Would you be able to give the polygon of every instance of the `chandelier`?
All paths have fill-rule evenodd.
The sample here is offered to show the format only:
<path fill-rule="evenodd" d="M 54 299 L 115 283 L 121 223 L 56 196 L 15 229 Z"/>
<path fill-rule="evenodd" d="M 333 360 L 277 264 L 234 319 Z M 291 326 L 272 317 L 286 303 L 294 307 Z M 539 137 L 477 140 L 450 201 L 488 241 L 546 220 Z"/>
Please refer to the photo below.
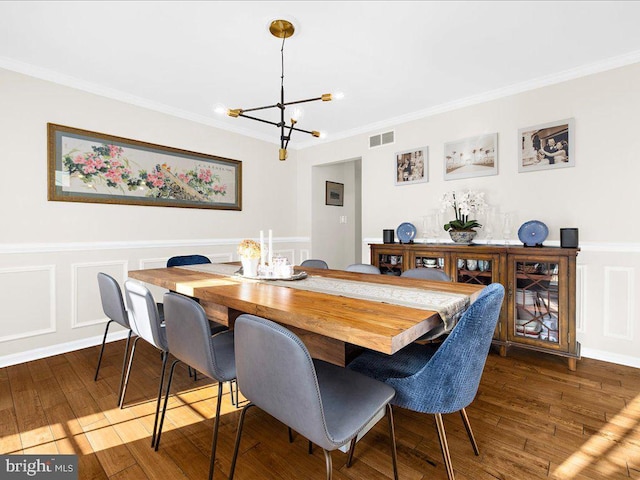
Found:
<path fill-rule="evenodd" d="M 219 113 L 222 113 L 234 118 L 241 117 L 273 125 L 280 129 L 280 139 L 279 160 L 283 161 L 287 159 L 287 148 L 293 131 L 309 134 L 315 137 L 321 137 L 321 133 L 314 130 L 310 131 L 299 128 L 296 126 L 302 115 L 302 110 L 299 108 L 293 108 L 289 117 L 290 122 L 287 126 L 285 119 L 285 111 L 288 106 L 296 105 L 320 100 L 324 102 L 342 98 L 342 93 L 331 93 L 323 94 L 318 97 L 295 101 L 285 102 L 284 83 L 284 48 L 285 40 L 293 35 L 295 31 L 293 24 L 286 20 L 279 19 L 271 22 L 269 29 L 270 33 L 277 38 L 282 38 L 281 55 L 281 78 L 280 101 L 275 104 L 251 108 L 246 108 L 226 109 L 222 107 L 215 110 Z M 271 109 L 276 108 L 280 110 L 280 121 L 276 122 L 253 116 L 246 113 Z"/>

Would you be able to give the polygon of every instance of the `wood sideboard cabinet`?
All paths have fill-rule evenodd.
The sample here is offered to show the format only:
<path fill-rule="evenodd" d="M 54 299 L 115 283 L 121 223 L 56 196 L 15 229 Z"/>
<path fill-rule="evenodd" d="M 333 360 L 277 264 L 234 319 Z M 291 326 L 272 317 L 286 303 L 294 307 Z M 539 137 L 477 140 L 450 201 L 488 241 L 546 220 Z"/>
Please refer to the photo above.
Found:
<path fill-rule="evenodd" d="M 580 357 L 580 345 L 576 338 L 576 259 L 579 249 L 575 248 L 513 246 L 509 245 L 481 245 L 429 244 L 425 243 L 397 244 L 370 244 L 371 263 L 379 267 L 382 274 L 401 275 L 403 271 L 414 268 L 433 268 L 442 270 L 456 282 L 480 284 L 501 283 L 505 288 L 505 298 L 493 340 L 501 355 L 506 356 L 508 347 L 518 347 L 567 357 L 569 369 L 575 371 L 577 361 Z"/>

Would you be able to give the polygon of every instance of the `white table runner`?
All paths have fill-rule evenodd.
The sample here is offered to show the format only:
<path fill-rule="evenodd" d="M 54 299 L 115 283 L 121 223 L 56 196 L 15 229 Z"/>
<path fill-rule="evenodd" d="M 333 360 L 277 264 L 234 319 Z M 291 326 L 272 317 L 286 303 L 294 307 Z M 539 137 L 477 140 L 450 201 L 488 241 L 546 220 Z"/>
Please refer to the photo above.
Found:
<path fill-rule="evenodd" d="M 332 278 L 311 275 L 303 279 L 294 281 L 282 280 L 267 280 L 246 278 L 236 274 L 239 266 L 224 264 L 202 264 L 177 267 L 191 270 L 233 277 L 241 281 L 267 283 L 283 287 L 299 289 L 340 296 L 384 303 L 426 310 L 437 311 L 443 320 L 443 325 L 431 331 L 425 339 L 434 338 L 451 330 L 469 305 L 469 296 L 461 294 L 434 291 L 410 287 L 405 287 Z"/>

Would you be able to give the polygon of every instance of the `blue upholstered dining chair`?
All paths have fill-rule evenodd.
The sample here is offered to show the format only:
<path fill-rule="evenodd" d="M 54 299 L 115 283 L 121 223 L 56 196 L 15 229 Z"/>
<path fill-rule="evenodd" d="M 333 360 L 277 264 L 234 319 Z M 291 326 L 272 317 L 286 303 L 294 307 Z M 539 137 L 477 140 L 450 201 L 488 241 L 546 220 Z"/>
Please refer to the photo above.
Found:
<path fill-rule="evenodd" d="M 273 322 L 253 315 L 243 314 L 238 317 L 234 325 L 237 379 L 239 387 L 250 403 L 243 408 L 239 421 L 233 458 L 230 469 L 229 480 L 233 479 L 246 412 L 250 407 L 255 405 L 287 426 L 322 448 L 325 456 L 328 480 L 332 479 L 332 468 L 331 451 L 350 442 L 352 450 L 358 435 L 382 410 L 386 408 L 389 425 L 394 476 L 397 480 L 397 462 L 392 410 L 389 403 L 395 394 L 393 388 L 353 371 L 311 358 L 307 349 L 298 337 L 289 330 Z"/>
<path fill-rule="evenodd" d="M 372 274 L 379 274 L 381 273 L 379 268 L 375 266 L 370 264 L 356 263 L 357 264 L 352 264 L 346 267 L 345 271 L 352 272 Z"/>
<path fill-rule="evenodd" d="M 191 255 L 175 256 L 168 259 L 167 263 L 167 267 L 183 266 L 187 265 L 208 264 L 212 262 L 207 256 L 196 254 Z"/>
<path fill-rule="evenodd" d="M 366 351 L 349 364 L 348 368 L 384 382 L 396 390 L 393 404 L 413 411 L 435 415 L 439 441 L 449 480 L 455 480 L 449 452 L 442 415 L 459 411 L 475 454 L 480 455 L 465 409 L 475 398 L 499 315 L 504 293 L 504 286 L 494 283 L 484 288 L 476 300 L 467 310 L 444 342 L 438 345 L 431 344 L 423 345 L 413 343 L 390 356 L 375 352 Z"/>
<path fill-rule="evenodd" d="M 181 362 L 196 369 L 212 379 L 218 382 L 217 402 L 210 459 L 209 480 L 213 477 L 223 390 L 223 383 L 234 380 L 236 375 L 234 348 L 234 332 L 230 330 L 213 335 L 210 334 L 207 317 L 202 306 L 189 297 L 174 293 L 165 293 L 164 298 L 166 317 L 165 323 L 168 345 L 172 356 L 177 358 L 172 364 L 167 384 L 167 388 L 155 445 L 155 450 L 159 448 L 164 420 L 173 376 L 176 365 Z"/>
<path fill-rule="evenodd" d="M 325 261 L 318 259 L 307 259 L 302 262 L 300 266 L 303 267 L 312 268 L 329 269 L 328 265 Z"/>
<path fill-rule="evenodd" d="M 402 277 L 411 278 L 430 280 L 447 282 L 451 282 L 451 277 L 441 270 L 434 268 L 415 268 L 408 270 L 404 271 L 401 275 Z"/>

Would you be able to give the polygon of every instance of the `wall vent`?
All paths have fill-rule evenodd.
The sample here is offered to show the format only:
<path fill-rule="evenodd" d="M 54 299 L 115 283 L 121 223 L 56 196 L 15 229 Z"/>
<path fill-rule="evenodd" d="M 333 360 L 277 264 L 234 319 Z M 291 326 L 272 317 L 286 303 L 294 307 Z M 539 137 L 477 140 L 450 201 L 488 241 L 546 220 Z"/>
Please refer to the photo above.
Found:
<path fill-rule="evenodd" d="M 375 135 L 369 137 L 369 148 L 373 148 L 385 145 L 394 143 L 394 131 L 387 132 Z"/>

